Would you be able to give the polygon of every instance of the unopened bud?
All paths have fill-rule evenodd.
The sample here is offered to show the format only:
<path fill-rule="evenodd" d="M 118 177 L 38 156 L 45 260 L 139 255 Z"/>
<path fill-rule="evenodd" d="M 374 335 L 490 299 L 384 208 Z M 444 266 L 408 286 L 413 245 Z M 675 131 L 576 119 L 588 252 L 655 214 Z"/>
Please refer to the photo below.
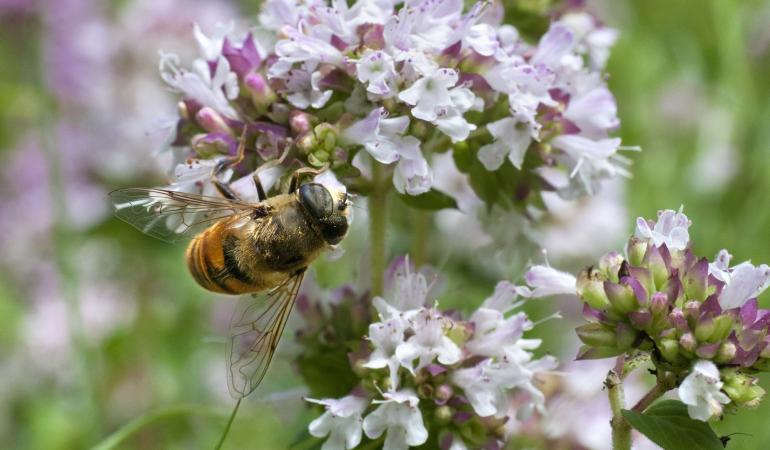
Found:
<path fill-rule="evenodd" d="M 244 84 L 250 95 L 252 103 L 261 115 L 266 111 L 268 107 L 276 101 L 277 97 L 275 93 L 261 74 L 252 72 L 246 75 L 244 79 Z"/>
<path fill-rule="evenodd" d="M 693 300 L 704 301 L 706 297 L 708 276 L 708 260 L 705 258 L 701 258 L 690 267 L 683 278 L 684 290 L 688 300 Z"/>
<path fill-rule="evenodd" d="M 597 347 L 615 347 L 617 343 L 617 336 L 614 330 L 608 329 L 604 325 L 597 323 L 589 323 L 576 328 L 576 332 L 580 340 L 587 345 Z"/>
<path fill-rule="evenodd" d="M 449 423 L 452 419 L 454 412 L 452 408 L 448 406 L 445 405 L 437 407 L 435 411 L 435 416 L 438 423 L 445 425 Z"/>
<path fill-rule="evenodd" d="M 637 309 L 639 305 L 635 297 L 633 290 L 627 285 L 615 283 L 606 280 L 603 284 L 604 290 L 611 304 L 613 309 L 619 313 L 624 314 L 628 313 Z"/>
<path fill-rule="evenodd" d="M 690 328 L 694 329 L 700 317 L 700 302 L 696 301 L 690 301 L 684 304 L 684 315 Z"/>
<path fill-rule="evenodd" d="M 181 119 L 189 120 L 190 119 L 189 112 L 187 105 L 184 101 L 180 101 L 177 105 L 177 113 Z"/>
<path fill-rule="evenodd" d="M 303 154 L 309 154 L 316 148 L 317 144 L 315 136 L 311 132 L 301 136 L 297 140 L 296 145 Z"/>
<path fill-rule="evenodd" d="M 598 269 L 603 274 L 606 279 L 616 283 L 619 281 L 618 273 L 623 262 L 624 261 L 623 256 L 618 253 L 613 251 L 606 254 L 600 258 Z"/>
<path fill-rule="evenodd" d="M 587 269 L 580 273 L 577 280 L 576 287 L 578 294 L 582 300 L 595 309 L 604 311 L 610 307 L 610 302 L 604 290 L 603 282 L 596 279 L 597 272 L 592 269 Z"/>
<path fill-rule="evenodd" d="M 642 265 L 646 267 L 652 275 L 656 287 L 660 289 L 666 282 L 669 278 L 670 274 L 665 260 L 659 248 L 654 245 L 649 245 L 643 259 Z"/>
<path fill-rule="evenodd" d="M 647 249 L 648 244 L 646 240 L 642 240 L 634 236 L 630 238 L 630 239 L 627 245 L 627 253 L 629 261 L 632 265 L 637 266 L 641 266 L 644 257 Z"/>
<path fill-rule="evenodd" d="M 196 120 L 206 131 L 213 132 L 219 132 L 233 135 L 233 131 L 227 124 L 222 116 L 212 108 L 208 107 L 202 107 L 196 115 Z"/>
<path fill-rule="evenodd" d="M 680 346 L 685 350 L 691 353 L 695 351 L 697 344 L 696 340 L 692 333 L 685 333 L 680 337 L 679 342 Z"/>
<path fill-rule="evenodd" d="M 731 342 L 722 343 L 715 357 L 715 361 L 719 363 L 727 363 L 731 361 L 735 356 L 737 352 L 736 346 Z"/>
<path fill-rule="evenodd" d="M 658 345 L 659 350 L 662 356 L 668 361 L 673 363 L 678 359 L 679 349 L 679 344 L 676 340 L 672 339 L 662 339 Z"/>
<path fill-rule="evenodd" d="M 452 386 L 447 384 L 442 384 L 437 387 L 435 394 L 435 398 L 440 401 L 444 402 L 450 399 L 454 394 Z"/>
<path fill-rule="evenodd" d="M 711 342 L 719 342 L 725 340 L 729 335 L 732 330 L 734 325 L 734 321 L 733 316 L 727 314 L 723 314 L 718 316 L 713 319 L 714 329 L 712 333 L 707 339 Z"/>
<path fill-rule="evenodd" d="M 656 292 L 651 299 L 650 306 L 650 310 L 656 318 L 663 317 L 668 311 L 668 296 L 661 292 Z"/>
<path fill-rule="evenodd" d="M 669 320 L 676 329 L 681 332 L 686 332 L 690 330 L 690 329 L 683 311 L 679 308 L 674 308 L 669 314 Z"/>
<path fill-rule="evenodd" d="M 289 116 L 289 125 L 292 132 L 296 135 L 300 135 L 305 134 L 310 132 L 313 126 L 315 120 L 312 115 L 299 110 L 292 110 Z"/>
<path fill-rule="evenodd" d="M 704 317 L 696 322 L 695 327 L 694 334 L 697 340 L 703 342 L 707 341 L 710 336 L 711 336 L 715 329 L 714 321 L 708 317 Z"/>

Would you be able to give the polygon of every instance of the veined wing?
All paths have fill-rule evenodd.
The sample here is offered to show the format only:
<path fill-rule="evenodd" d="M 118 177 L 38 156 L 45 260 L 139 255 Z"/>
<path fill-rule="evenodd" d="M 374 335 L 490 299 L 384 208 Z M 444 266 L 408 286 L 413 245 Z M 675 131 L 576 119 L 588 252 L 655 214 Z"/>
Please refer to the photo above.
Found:
<path fill-rule="evenodd" d="M 296 299 L 304 274 L 304 270 L 291 276 L 279 286 L 264 294 L 244 297 L 235 310 L 230 326 L 230 334 L 227 344 L 227 356 L 228 386 L 231 396 L 236 399 L 240 399 L 250 394 L 261 382 L 268 368 Z"/>
<path fill-rule="evenodd" d="M 112 191 L 110 195 L 116 216 L 149 235 L 168 242 L 175 242 L 184 237 L 193 235 L 224 217 L 239 214 L 246 215 L 255 209 L 255 204 L 222 198 L 153 188 L 128 188 Z"/>

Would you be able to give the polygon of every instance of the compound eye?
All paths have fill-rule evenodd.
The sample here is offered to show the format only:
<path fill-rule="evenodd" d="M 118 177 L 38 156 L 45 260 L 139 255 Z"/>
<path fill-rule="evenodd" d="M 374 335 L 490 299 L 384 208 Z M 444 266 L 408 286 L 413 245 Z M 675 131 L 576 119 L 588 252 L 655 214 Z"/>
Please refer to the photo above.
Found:
<path fill-rule="evenodd" d="M 299 187 L 299 200 L 315 219 L 321 219 L 334 214 L 334 205 L 332 197 L 328 190 L 322 185 L 315 183 L 309 183 Z"/>

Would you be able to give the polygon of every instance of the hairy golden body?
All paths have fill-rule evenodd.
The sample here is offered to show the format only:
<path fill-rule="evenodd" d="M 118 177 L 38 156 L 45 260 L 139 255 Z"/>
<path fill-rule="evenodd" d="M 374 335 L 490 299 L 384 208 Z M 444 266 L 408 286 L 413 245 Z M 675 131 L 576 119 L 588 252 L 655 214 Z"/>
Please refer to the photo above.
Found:
<path fill-rule="evenodd" d="M 220 220 L 196 236 L 190 243 L 186 252 L 187 265 L 196 282 L 206 289 L 215 292 L 227 294 L 241 294 L 262 292 L 278 286 L 289 277 L 304 269 L 328 247 L 315 223 L 300 203 L 296 193 L 274 196 L 256 205 L 253 213 L 245 216 L 235 215 Z"/>

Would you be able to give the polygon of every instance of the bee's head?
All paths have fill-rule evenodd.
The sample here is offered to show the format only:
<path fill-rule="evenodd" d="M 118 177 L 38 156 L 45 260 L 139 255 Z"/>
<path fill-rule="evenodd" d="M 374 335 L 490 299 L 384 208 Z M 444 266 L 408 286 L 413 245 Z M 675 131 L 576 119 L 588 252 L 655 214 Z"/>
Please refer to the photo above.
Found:
<path fill-rule="evenodd" d="M 308 183 L 301 186 L 298 191 L 299 201 L 306 209 L 310 215 L 317 223 L 325 241 L 331 245 L 336 245 L 343 239 L 348 230 L 348 211 L 350 204 L 347 193 L 343 190 L 339 190 L 316 183 Z"/>

